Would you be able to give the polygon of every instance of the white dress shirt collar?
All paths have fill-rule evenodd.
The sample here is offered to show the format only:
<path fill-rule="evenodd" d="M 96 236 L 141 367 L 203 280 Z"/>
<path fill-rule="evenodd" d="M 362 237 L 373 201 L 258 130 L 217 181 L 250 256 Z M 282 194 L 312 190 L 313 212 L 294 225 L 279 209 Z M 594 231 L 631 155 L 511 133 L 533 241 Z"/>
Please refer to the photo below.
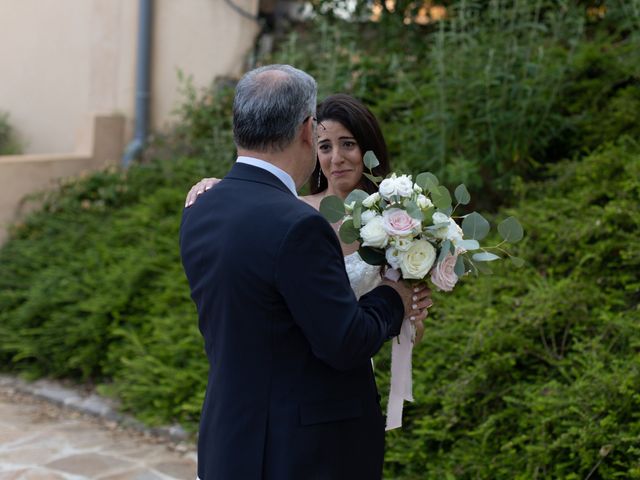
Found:
<path fill-rule="evenodd" d="M 293 194 L 297 198 L 297 194 L 294 180 L 292 178 L 288 173 L 272 164 L 263 160 L 257 158 L 244 156 L 239 156 L 237 159 L 237 163 L 241 163 L 246 164 L 260 168 L 269 172 L 276 176 Z"/>

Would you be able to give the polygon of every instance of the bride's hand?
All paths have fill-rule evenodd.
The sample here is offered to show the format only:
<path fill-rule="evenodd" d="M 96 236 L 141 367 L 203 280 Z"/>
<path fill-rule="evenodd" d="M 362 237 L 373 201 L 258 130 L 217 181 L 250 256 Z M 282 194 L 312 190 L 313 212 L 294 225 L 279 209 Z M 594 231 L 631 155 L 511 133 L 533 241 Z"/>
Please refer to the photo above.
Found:
<path fill-rule="evenodd" d="M 185 202 L 185 208 L 189 207 L 194 204 L 198 196 L 211 188 L 221 181 L 217 178 L 204 178 L 194 185 L 192 187 L 188 193 Z"/>
<path fill-rule="evenodd" d="M 432 306 L 433 302 L 431 298 L 431 290 L 423 286 L 420 288 L 419 293 L 414 288 L 414 295 L 412 298 L 413 302 L 411 306 L 411 310 L 407 316 L 411 322 L 412 322 L 416 329 L 415 334 L 414 344 L 418 344 L 422 340 L 424 333 L 424 321 L 428 315 L 428 308 Z"/>
<path fill-rule="evenodd" d="M 395 289 L 401 297 L 404 305 L 405 318 L 411 321 L 416 326 L 416 339 L 415 343 L 418 343 L 422 338 L 424 331 L 424 326 L 423 322 L 428 314 L 428 308 L 432 306 L 433 302 L 431 298 L 431 290 L 425 285 L 412 288 L 407 282 L 402 281 L 398 282 L 386 278 L 382 280 L 382 284 L 388 285 Z"/>

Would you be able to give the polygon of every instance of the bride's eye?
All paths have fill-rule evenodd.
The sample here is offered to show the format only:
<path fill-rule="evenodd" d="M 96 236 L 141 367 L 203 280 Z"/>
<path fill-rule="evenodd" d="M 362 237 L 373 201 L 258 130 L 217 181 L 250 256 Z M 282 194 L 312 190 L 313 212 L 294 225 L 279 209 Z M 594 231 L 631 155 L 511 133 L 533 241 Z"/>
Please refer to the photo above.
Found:
<path fill-rule="evenodd" d="M 347 140 L 343 142 L 343 148 L 347 149 L 351 149 L 357 146 L 357 142 L 351 140 Z"/>
<path fill-rule="evenodd" d="M 322 144 L 321 143 L 318 147 L 318 150 L 323 153 L 328 153 L 331 149 L 331 148 L 330 144 L 326 143 Z"/>

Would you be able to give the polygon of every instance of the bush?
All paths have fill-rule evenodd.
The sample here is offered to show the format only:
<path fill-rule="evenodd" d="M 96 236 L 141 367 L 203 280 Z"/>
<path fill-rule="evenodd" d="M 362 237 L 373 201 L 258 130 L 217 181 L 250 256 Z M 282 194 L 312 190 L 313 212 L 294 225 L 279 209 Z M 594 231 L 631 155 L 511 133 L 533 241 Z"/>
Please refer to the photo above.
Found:
<path fill-rule="evenodd" d="M 183 201 L 189 187 L 204 175 L 223 176 L 229 167 L 235 152 L 228 126 L 230 97 L 221 91 L 195 94 L 192 86 L 186 87 L 194 96 L 186 101 L 197 103 L 198 114 L 185 103 L 180 111 L 181 127 L 157 139 L 154 149 L 164 147 L 163 153 L 194 151 L 202 156 L 195 158 L 167 158 L 134 165 L 128 170 L 111 169 L 63 184 L 59 190 L 44 196 L 44 207 L 13 228 L 10 241 L 0 250 L 0 360 L 2 364 L 31 377 L 43 376 L 64 377 L 101 384 L 101 391 L 119 396 L 124 406 L 151 424 L 176 420 L 193 427 L 200 409 L 207 368 L 193 306 L 179 257 L 178 232 Z"/>
<path fill-rule="evenodd" d="M 21 148 L 14 131 L 9 122 L 9 117 L 8 113 L 2 112 L 0 110 L 0 155 L 14 155 L 20 153 Z"/>
<path fill-rule="evenodd" d="M 550 180 L 527 186 L 518 205 L 508 212 L 523 221 L 527 235 L 518 252 L 530 265 L 518 273 L 509 268 L 497 268 L 496 274 L 463 283 L 451 298 L 441 293 L 435 298 L 424 341 L 414 357 L 414 403 L 406 410 L 407 425 L 388 436 L 387 478 L 505 478 L 640 478 L 640 416 L 640 358 L 637 351 L 640 345 L 640 241 L 637 236 L 640 229 L 640 145 L 629 139 L 602 148 L 582 161 L 563 163 L 552 168 Z"/>
<path fill-rule="evenodd" d="M 264 60 L 295 64 L 315 75 L 321 87 L 320 95 L 346 91 L 360 98 L 373 109 L 382 124 L 395 169 L 415 171 L 431 170 L 445 183 L 465 182 L 482 208 L 493 209 L 511 199 L 512 181 L 536 179 L 541 165 L 557 162 L 579 150 L 593 149 L 605 141 L 614 141 L 622 134 L 636 134 L 638 126 L 637 98 L 640 94 L 638 79 L 638 35 L 630 26 L 634 19 L 632 7 L 622 0 L 607 2 L 606 15 L 602 18 L 571 2 L 479 1 L 450 2 L 448 17 L 421 28 L 389 29 L 387 23 L 320 22 L 317 27 L 298 32 L 272 57 Z M 611 18 L 619 19 L 616 29 L 612 27 Z"/>

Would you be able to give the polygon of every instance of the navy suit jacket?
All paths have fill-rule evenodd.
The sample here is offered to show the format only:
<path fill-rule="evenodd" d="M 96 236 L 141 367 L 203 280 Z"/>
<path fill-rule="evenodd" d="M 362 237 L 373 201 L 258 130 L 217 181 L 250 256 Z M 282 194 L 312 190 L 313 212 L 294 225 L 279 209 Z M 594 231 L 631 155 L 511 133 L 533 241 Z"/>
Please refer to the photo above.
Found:
<path fill-rule="evenodd" d="M 401 297 L 389 286 L 380 286 L 357 301 L 349 285 L 340 245 L 332 227 L 317 211 L 295 197 L 277 177 L 260 168 L 236 163 L 228 175 L 214 188 L 202 195 L 194 205 L 184 211 L 180 237 L 182 259 L 198 314 L 210 368 L 201 418 L 198 443 L 198 474 L 201 480 L 259 479 L 272 480 L 350 479 L 371 480 L 381 478 L 384 446 L 384 424 L 370 359 L 386 340 L 398 334 L 404 313 Z"/>

